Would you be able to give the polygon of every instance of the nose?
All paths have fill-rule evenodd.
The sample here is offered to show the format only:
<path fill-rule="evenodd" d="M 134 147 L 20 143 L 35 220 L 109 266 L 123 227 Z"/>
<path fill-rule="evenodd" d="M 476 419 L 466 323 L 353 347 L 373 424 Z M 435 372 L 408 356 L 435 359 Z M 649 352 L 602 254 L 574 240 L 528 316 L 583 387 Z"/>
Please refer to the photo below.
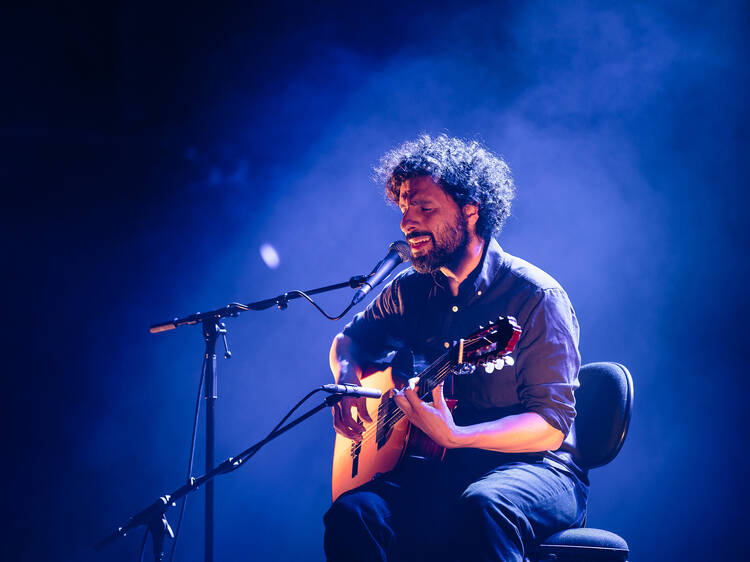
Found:
<path fill-rule="evenodd" d="M 417 229 L 417 225 L 414 214 L 409 206 L 406 210 L 405 210 L 400 223 L 400 227 L 403 233 L 406 235 L 413 231 Z"/>

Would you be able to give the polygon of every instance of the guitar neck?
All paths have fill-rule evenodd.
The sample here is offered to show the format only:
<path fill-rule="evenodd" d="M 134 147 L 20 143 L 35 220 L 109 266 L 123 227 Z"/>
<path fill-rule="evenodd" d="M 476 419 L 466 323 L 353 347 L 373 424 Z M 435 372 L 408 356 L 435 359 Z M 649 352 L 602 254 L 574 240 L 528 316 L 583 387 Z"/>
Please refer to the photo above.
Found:
<path fill-rule="evenodd" d="M 480 330 L 468 338 L 459 342 L 460 350 L 458 356 L 463 362 L 465 359 L 464 350 L 467 350 L 475 356 L 483 357 L 491 353 L 496 353 L 503 357 L 513 350 L 520 336 L 521 331 L 513 317 L 501 318 L 496 325 L 492 323 L 486 328 L 480 326 Z M 419 374 L 419 382 L 417 386 L 417 392 L 421 400 L 429 400 L 430 395 L 434 388 L 444 381 L 451 372 L 457 361 L 457 357 L 454 349 L 449 349 L 439 357 Z M 396 407 L 393 416 L 390 421 L 394 423 L 403 418 L 403 413 Z M 386 405 L 391 406 L 392 398 L 388 396 Z"/>
<path fill-rule="evenodd" d="M 434 362 L 419 374 L 419 379 L 418 392 L 422 400 L 428 398 L 434 388 L 444 381 L 451 372 L 454 363 L 451 351 L 447 351 Z"/>
<path fill-rule="evenodd" d="M 453 366 L 452 354 L 451 351 L 447 351 L 419 374 L 419 381 L 417 388 L 420 399 L 425 400 L 429 397 L 433 389 L 445 380 L 450 373 Z M 396 407 L 389 422 L 392 426 L 404 417 L 403 412 Z M 393 402 L 393 397 L 387 397 L 388 402 Z"/>

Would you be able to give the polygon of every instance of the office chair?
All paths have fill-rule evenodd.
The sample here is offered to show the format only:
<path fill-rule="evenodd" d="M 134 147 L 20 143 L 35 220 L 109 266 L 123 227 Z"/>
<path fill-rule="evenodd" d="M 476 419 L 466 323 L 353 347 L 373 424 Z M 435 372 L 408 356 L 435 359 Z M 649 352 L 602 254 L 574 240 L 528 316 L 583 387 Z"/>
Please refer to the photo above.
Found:
<path fill-rule="evenodd" d="M 576 435 L 576 449 L 573 454 L 576 463 L 585 470 L 602 466 L 610 462 L 619 453 L 628 431 L 633 402 L 633 383 L 631 375 L 623 365 L 611 362 L 598 362 L 582 366 L 579 373 L 580 386 L 576 393 L 576 404 L 577 416 L 574 423 Z M 529 562 L 565 561 L 587 562 L 599 561 L 603 562 L 628 561 L 629 549 L 625 540 L 614 533 L 604 530 L 583 527 L 565 530 L 554 534 L 528 549 L 526 556 Z"/>

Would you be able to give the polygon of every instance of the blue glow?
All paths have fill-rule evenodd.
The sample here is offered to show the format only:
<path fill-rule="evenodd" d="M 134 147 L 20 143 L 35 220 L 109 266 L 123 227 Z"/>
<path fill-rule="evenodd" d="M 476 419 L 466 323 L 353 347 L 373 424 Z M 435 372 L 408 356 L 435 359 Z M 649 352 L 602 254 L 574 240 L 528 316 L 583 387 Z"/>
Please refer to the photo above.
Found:
<path fill-rule="evenodd" d="M 19 421 L 7 459 L 31 469 L 33 486 L 9 484 L 10 493 L 34 489 L 19 499 L 10 529 L 30 559 L 135 560 L 138 532 L 98 556 L 84 549 L 114 526 L 184 480 L 203 341 L 199 325 L 151 336 L 148 325 L 175 316 L 342 281 L 369 271 L 393 240 L 400 239 L 399 216 L 368 177 L 383 151 L 422 132 L 479 138 L 508 159 L 519 189 L 514 211 L 499 240 L 505 249 L 549 271 L 567 289 L 580 320 L 583 361 L 614 360 L 627 365 L 635 378 L 635 410 L 629 438 L 615 462 L 592 472 L 589 525 L 617 531 L 630 542 L 633 560 L 739 559 L 740 490 L 745 488 L 746 334 L 748 131 L 747 5 L 742 3 L 469 2 L 436 8 L 428 3 L 381 3 L 368 9 L 305 3 L 264 6 L 218 5 L 209 12 L 173 11 L 143 3 L 95 4 L 17 29 L 22 72 L 6 88 L 21 94 L 2 128 L 14 166 L 2 166 L 4 185 L 34 201 L 22 204 L 7 199 L 8 260 L 27 275 L 9 295 L 8 325 L 25 340 L 21 365 L 7 377 Z M 323 412 L 267 447 L 241 470 L 216 481 L 216 559 L 322 560 L 322 516 L 330 502 L 331 419 Z M 227 321 L 232 360 L 219 359 L 216 457 L 221 460 L 263 437 L 303 394 L 330 379 L 327 356 L 331 338 L 346 322 L 330 323 L 300 299 L 283 311 L 248 312 Z M 202 560 L 202 491 L 189 499 L 176 560 Z M 315 300 L 337 314 L 352 296 L 347 289 Z M 203 472 L 201 439 L 194 474 Z"/>

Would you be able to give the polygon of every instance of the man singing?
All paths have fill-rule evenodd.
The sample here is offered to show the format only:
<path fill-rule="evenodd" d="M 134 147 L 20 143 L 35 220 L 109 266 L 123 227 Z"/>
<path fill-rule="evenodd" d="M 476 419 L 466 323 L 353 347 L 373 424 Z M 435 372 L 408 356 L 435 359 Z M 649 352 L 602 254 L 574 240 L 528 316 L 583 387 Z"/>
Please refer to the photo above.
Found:
<path fill-rule="evenodd" d="M 325 550 L 329 561 L 439 560 L 482 560 L 523 561 L 525 547 L 560 530 L 583 524 L 589 482 L 567 451 L 573 446 L 574 394 L 580 362 L 577 319 L 565 292 L 552 277 L 525 261 L 503 251 L 495 239 L 510 211 L 514 186 L 507 163 L 475 142 L 424 135 L 385 154 L 377 170 L 386 187 L 387 196 L 403 213 L 400 227 L 410 247 L 412 267 L 395 278 L 334 340 L 329 360 L 338 383 L 359 384 L 364 365 L 393 351 L 407 350 L 431 363 L 452 343 L 499 316 L 515 316 L 523 331 L 512 365 L 489 374 L 482 369 L 455 379 L 456 410 L 450 412 L 440 384 L 427 404 L 413 390 L 406 387 L 394 399 L 409 421 L 448 451 L 441 464 L 407 456 L 395 470 L 338 497 L 325 516 Z M 370 423 L 364 398 L 344 398 L 333 410 L 335 431 L 349 439 L 360 440 L 364 429 L 357 416 Z"/>

